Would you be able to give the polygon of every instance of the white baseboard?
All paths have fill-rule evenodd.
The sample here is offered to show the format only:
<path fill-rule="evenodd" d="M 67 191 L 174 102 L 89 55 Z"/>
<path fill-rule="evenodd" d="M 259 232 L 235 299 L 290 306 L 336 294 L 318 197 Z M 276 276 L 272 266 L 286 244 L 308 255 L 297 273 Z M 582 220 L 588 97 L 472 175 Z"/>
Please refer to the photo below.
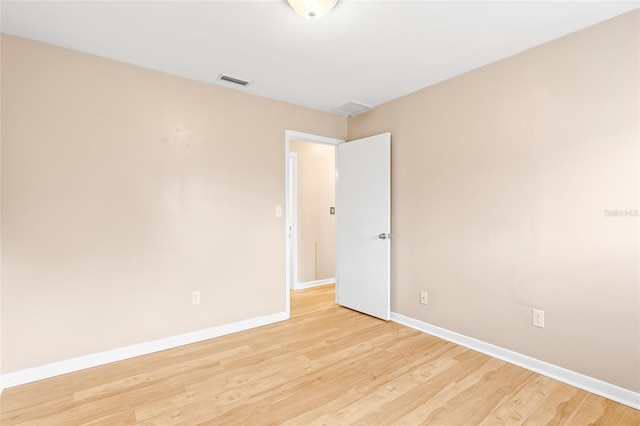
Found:
<path fill-rule="evenodd" d="M 7 388 L 40 380 L 101 365 L 155 352 L 205 340 L 274 323 L 288 319 L 286 312 L 279 313 L 246 320 L 238 322 L 161 339 L 79 357 L 5 374 L 0 376 L 0 389 Z"/>
<path fill-rule="evenodd" d="M 310 288 L 323 285 L 336 283 L 335 282 L 335 278 L 331 278 L 327 279 L 319 280 L 293 284 L 295 285 L 293 287 L 294 290 L 298 290 Z"/>
<path fill-rule="evenodd" d="M 391 312 L 391 320 L 398 323 L 471 349 L 535 372 L 620 403 L 640 410 L 640 393 L 629 390 L 549 363 L 494 345 L 451 331 L 396 313 Z"/>

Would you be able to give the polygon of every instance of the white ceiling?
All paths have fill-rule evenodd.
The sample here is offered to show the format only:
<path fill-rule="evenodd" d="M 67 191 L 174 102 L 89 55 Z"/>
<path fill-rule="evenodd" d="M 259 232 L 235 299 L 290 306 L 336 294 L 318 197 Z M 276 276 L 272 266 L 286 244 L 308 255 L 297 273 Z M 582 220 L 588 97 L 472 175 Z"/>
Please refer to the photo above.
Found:
<path fill-rule="evenodd" d="M 45 42 L 192 79 L 218 84 L 215 79 L 221 72 L 255 82 L 242 91 L 325 111 L 351 100 L 374 106 L 404 95 L 639 7 L 640 1 L 377 1 L 341 0 L 332 12 L 321 20 L 311 21 L 295 15 L 284 0 L 240 1 L 112 1 L 106 2 L 84 1 L 1 1 L 1 32 Z"/>

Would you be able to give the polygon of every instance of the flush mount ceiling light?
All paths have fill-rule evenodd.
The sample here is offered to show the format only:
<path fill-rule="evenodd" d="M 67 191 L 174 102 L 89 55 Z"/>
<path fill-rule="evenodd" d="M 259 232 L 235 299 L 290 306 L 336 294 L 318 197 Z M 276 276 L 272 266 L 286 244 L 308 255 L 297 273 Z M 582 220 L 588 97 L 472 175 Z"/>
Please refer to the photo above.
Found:
<path fill-rule="evenodd" d="M 294 10 L 298 14 L 308 19 L 318 19 L 327 14 L 330 10 L 334 8 L 338 0 L 287 0 L 289 4 Z"/>

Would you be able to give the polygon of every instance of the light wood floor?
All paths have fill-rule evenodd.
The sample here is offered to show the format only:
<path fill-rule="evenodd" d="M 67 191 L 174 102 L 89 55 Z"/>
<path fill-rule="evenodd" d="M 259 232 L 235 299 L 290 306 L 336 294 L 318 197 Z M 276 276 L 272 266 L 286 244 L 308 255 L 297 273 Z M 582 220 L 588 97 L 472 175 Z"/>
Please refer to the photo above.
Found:
<path fill-rule="evenodd" d="M 253 425 L 281 424 L 294 425 L 348 424 L 377 425 L 545 425 L 640 425 L 640 412 L 537 374 L 391 322 L 385 322 L 333 305 L 333 285 L 292 292 L 292 320 L 5 390 L 0 399 L 1 425 L 128 425 L 133 424 L 166 425 L 180 424 Z"/>

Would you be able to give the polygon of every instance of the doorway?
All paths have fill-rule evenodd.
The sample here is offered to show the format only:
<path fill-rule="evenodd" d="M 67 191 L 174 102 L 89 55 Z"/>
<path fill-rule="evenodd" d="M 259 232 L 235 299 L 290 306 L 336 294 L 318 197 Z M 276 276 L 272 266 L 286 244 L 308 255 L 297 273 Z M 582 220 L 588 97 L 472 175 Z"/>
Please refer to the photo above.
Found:
<path fill-rule="evenodd" d="M 335 281 L 335 256 L 334 252 L 335 230 L 331 225 L 335 217 L 335 202 L 331 203 L 328 200 L 335 196 L 335 178 L 336 174 L 335 159 L 335 147 L 345 141 L 320 136 L 290 131 L 286 131 L 285 142 L 286 215 L 286 313 L 290 317 L 290 290 L 306 288 Z M 326 161 L 327 154 L 332 157 L 333 170 L 327 173 L 326 169 L 319 178 L 325 181 L 323 185 L 315 185 L 313 181 L 314 170 L 302 170 L 305 165 L 314 169 L 322 166 L 321 162 Z M 303 176 L 305 185 L 296 185 Z M 298 201 L 308 204 L 301 210 Z M 305 237 L 299 239 L 301 229 L 306 233 Z M 327 191 L 327 184 L 331 186 L 334 191 Z M 317 193 L 304 193 L 304 191 L 314 191 Z M 333 182 L 326 182 L 327 178 Z M 314 230 L 315 225 L 319 228 Z"/>
<path fill-rule="evenodd" d="M 292 269 L 291 290 L 299 290 L 335 282 L 335 187 L 335 146 L 292 140 L 290 148 L 290 200 L 291 212 L 290 225 L 292 249 L 291 254 Z"/>

